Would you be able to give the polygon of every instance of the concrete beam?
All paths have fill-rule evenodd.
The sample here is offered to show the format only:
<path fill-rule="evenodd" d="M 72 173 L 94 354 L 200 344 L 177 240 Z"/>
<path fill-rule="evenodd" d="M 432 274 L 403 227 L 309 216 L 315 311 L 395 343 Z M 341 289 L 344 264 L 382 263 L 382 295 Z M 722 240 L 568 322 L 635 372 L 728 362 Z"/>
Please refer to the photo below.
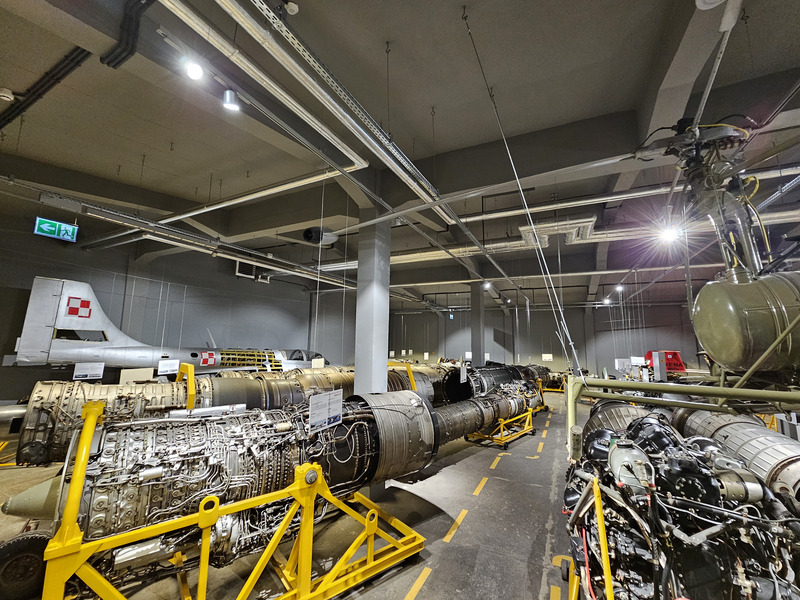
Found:
<path fill-rule="evenodd" d="M 601 116 L 513 137 L 508 140 L 520 177 L 524 178 L 561 169 L 580 169 L 589 164 L 615 157 L 628 155 L 638 144 L 637 118 L 634 110 Z M 435 157 L 437 187 L 444 197 L 468 190 L 507 183 L 514 180 L 502 139 L 467 148 L 444 153 Z M 414 196 L 403 183 L 392 174 L 384 173 L 383 186 L 383 198 L 396 207 Z M 433 169 L 433 157 L 416 162 L 420 171 L 427 176 Z"/>
<path fill-rule="evenodd" d="M 186 199 L 149 190 L 85 173 L 44 163 L 15 155 L 0 153 L 0 175 L 48 186 L 67 194 L 78 196 L 87 200 L 128 209 L 132 211 L 145 209 L 150 211 L 150 216 L 161 216 L 175 212 L 196 208 L 197 204 Z"/>
<path fill-rule="evenodd" d="M 639 136 L 642 141 L 649 133 L 659 127 L 671 126 L 684 116 L 688 101 L 695 83 L 721 37 L 718 29 L 724 6 L 720 6 L 710 10 L 697 10 L 693 2 L 676 2 L 672 4 L 673 14 L 666 20 L 667 28 L 663 33 L 651 72 L 651 76 L 639 110 Z M 656 140 L 670 133 L 652 137 Z"/>

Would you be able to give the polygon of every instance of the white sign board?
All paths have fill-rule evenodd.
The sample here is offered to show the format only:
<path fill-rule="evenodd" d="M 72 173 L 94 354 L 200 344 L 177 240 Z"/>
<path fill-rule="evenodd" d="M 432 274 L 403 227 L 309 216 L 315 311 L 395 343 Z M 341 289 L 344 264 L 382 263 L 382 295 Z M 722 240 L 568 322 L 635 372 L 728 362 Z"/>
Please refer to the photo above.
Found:
<path fill-rule="evenodd" d="M 404 350 L 401 350 L 401 357 L 405 357 L 406 355 L 406 350 L 402 349 Z"/>
<path fill-rule="evenodd" d="M 409 358 L 413 353 L 413 350 L 412 349 L 408 349 L 408 354 Z"/>
<path fill-rule="evenodd" d="M 552 362 L 553 360 L 553 354 L 542 354 L 542 361 L 545 362 Z"/>
<path fill-rule="evenodd" d="M 73 380 L 78 380 L 101 379 L 104 371 L 104 362 L 88 362 L 84 363 L 76 363 L 74 367 Z"/>
<path fill-rule="evenodd" d="M 635 356 L 631 356 L 630 359 L 631 365 L 636 366 L 644 366 L 647 364 L 645 358 L 643 357 Z"/>
<path fill-rule="evenodd" d="M 153 379 L 153 368 L 135 368 L 133 369 L 121 369 L 120 373 L 119 382 L 121 384 L 128 384 L 138 382 L 148 381 Z"/>
<path fill-rule="evenodd" d="M 162 375 L 177 374 L 179 370 L 180 364 L 180 359 L 167 359 L 165 360 L 159 360 L 158 365 L 158 375 Z"/>
<path fill-rule="evenodd" d="M 467 379 L 467 367 L 465 362 L 462 362 L 460 369 L 460 383 L 466 383 Z"/>
<path fill-rule="evenodd" d="M 628 358 L 615 358 L 615 369 L 619 372 L 626 373 L 631 370 L 631 360 Z"/>
<path fill-rule="evenodd" d="M 427 362 L 429 360 L 430 356 L 429 352 L 424 352 L 423 356 L 423 360 Z"/>
<path fill-rule="evenodd" d="M 342 405 L 343 393 L 341 389 L 312 395 L 309 399 L 309 424 L 311 433 L 335 426 L 342 422 Z"/>
<path fill-rule="evenodd" d="M 470 351 L 466 351 L 464 354 L 464 360 L 471 361 L 472 359 L 472 352 Z"/>
<path fill-rule="evenodd" d="M 390 350 L 389 353 L 389 358 L 394 358 L 395 356 L 395 352 L 394 350 Z"/>
<path fill-rule="evenodd" d="M 322 356 L 318 358 L 312 358 L 311 363 L 311 368 L 315 369 L 324 368 L 325 366 L 325 360 Z"/>

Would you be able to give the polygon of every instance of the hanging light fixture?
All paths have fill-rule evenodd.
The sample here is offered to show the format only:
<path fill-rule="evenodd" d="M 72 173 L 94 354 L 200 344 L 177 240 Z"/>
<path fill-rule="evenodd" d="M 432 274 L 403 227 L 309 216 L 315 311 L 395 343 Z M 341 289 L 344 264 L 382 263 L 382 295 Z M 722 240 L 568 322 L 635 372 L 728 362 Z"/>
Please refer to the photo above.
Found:
<path fill-rule="evenodd" d="M 238 97 L 235 91 L 231 89 L 224 90 L 223 99 L 223 105 L 225 109 L 237 111 L 241 109 L 239 104 Z"/>
<path fill-rule="evenodd" d="M 189 78 L 193 80 L 199 80 L 203 77 L 204 73 L 203 67 L 199 64 L 193 61 L 188 61 L 185 66 L 186 73 Z"/>

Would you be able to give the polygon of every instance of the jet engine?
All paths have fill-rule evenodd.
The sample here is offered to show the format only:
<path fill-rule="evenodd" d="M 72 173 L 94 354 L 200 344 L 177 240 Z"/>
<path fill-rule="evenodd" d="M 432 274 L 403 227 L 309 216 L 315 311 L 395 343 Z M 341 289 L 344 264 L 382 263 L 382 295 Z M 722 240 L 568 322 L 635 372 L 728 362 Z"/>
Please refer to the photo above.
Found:
<path fill-rule="evenodd" d="M 83 488 L 79 523 L 85 540 L 94 540 L 196 512 L 203 498 L 213 494 L 226 504 L 281 489 L 291 483 L 295 466 L 309 461 L 320 465 L 330 489 L 337 496 L 345 496 L 365 486 L 419 471 L 432 462 L 441 445 L 522 413 L 536 392 L 526 382 L 499 385 L 495 393 L 437 408 L 411 390 L 352 396 L 344 401 L 341 424 L 319 431 L 310 430 L 307 403 L 271 410 L 226 406 L 192 411 L 180 410 L 161 418 L 128 419 L 128 413 L 110 413 L 95 433 Z M 97 557 L 92 565 L 119 588 L 135 582 L 152 581 L 175 570 L 166 560 L 180 550 L 190 563 L 200 556 L 200 531 L 192 528 L 119 548 Z M 261 550 L 284 516 L 288 506 L 278 503 L 219 519 L 212 537 L 211 565 L 224 566 L 239 557 Z M 7 514 L 60 521 L 73 469 L 68 461 L 64 475 L 8 500 L 2 507 Z M 70 591 L 83 596 L 89 591 L 78 587 Z M 326 506 L 320 503 L 319 512 L 323 514 Z"/>
<path fill-rule="evenodd" d="M 731 598 L 800 600 L 796 577 L 800 564 L 800 515 L 791 498 L 775 491 L 787 491 L 785 456 L 766 451 L 750 461 L 733 441 L 733 433 L 747 436 L 752 443 L 758 438 L 782 437 L 749 419 L 732 419 L 711 423 L 719 416 L 700 413 L 685 430 L 691 437 L 683 438 L 661 413 L 612 402 L 598 404 L 584 430 L 582 458 L 568 470 L 565 501 L 573 558 L 580 570 L 585 593 L 600 597 L 606 585 L 611 586 L 615 598 L 630 600 L 688 598 L 699 600 Z M 714 440 L 701 433 L 717 428 L 727 441 L 716 435 Z M 790 442 L 770 438 L 769 447 Z M 774 476 L 779 483 L 764 480 Z"/>

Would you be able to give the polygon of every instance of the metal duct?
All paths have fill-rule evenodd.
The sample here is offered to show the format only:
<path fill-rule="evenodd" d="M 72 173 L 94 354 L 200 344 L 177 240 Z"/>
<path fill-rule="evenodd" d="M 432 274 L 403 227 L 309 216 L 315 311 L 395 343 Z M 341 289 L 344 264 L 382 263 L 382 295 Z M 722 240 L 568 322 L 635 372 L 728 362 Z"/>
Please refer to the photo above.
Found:
<path fill-rule="evenodd" d="M 503 384 L 511 383 L 512 381 L 524 379 L 519 369 L 512 365 L 490 365 L 482 367 L 475 367 L 472 371 L 473 377 L 469 378 L 473 385 L 473 396 L 482 395 L 493 392 Z"/>
<path fill-rule="evenodd" d="M 373 481 L 378 482 L 407 474 L 423 468 L 432 462 L 438 449 L 439 441 L 435 435 L 433 411 L 430 404 L 411 391 L 399 391 L 379 394 L 366 394 L 348 399 L 365 402 L 373 413 L 378 430 L 378 446 L 379 458 Z"/>
<path fill-rule="evenodd" d="M 471 432 L 479 431 L 484 428 L 486 422 L 491 420 L 494 414 L 491 405 L 468 400 L 436 408 L 435 414 L 437 426 L 441 443 L 446 443 L 460 438 Z"/>
<path fill-rule="evenodd" d="M 550 369 L 542 365 L 533 364 L 522 367 L 519 367 L 524 376 L 528 381 L 535 382 L 540 379 L 545 387 L 550 378 Z"/>
<path fill-rule="evenodd" d="M 266 401 L 264 408 L 275 409 L 284 409 L 290 406 L 301 404 L 307 400 L 307 396 L 300 382 L 294 379 L 268 378 L 257 377 L 265 391 Z"/>
<path fill-rule="evenodd" d="M 452 403 L 467 400 L 473 396 L 473 388 L 468 377 L 466 382 L 461 382 L 460 377 L 460 369 L 456 368 L 445 373 L 442 380 L 442 394 L 446 403 Z"/>
<path fill-rule="evenodd" d="M 354 394 L 354 372 L 336 372 L 318 373 L 307 372 L 305 373 L 290 373 L 289 377 L 295 379 L 304 391 L 307 397 L 312 394 L 337 390 L 341 388 L 344 399 Z"/>
<path fill-rule="evenodd" d="M 413 365 L 412 370 L 415 374 L 420 373 L 426 375 L 432 386 L 433 392 L 433 397 L 432 402 L 435 404 L 443 404 L 448 402 L 444 390 L 444 380 L 447 374 L 453 371 L 459 371 L 457 366 L 449 364 L 438 364 L 434 365 Z"/>
<path fill-rule="evenodd" d="M 434 405 L 443 404 L 442 397 L 437 398 L 434 391 L 434 385 L 429 376 L 430 372 L 425 370 L 420 369 L 415 365 L 412 369 L 416 389 L 416 393 Z M 391 379 L 393 389 L 412 390 L 411 383 L 406 367 L 389 367 L 387 375 L 387 383 Z"/>
<path fill-rule="evenodd" d="M 763 423 L 744 417 L 733 417 L 723 414 L 717 414 L 706 411 L 698 411 L 687 419 L 684 432 L 686 436 L 701 435 L 710 437 L 722 446 L 724 450 L 737 456 L 769 487 L 777 493 L 789 493 L 796 501 L 800 501 L 800 442 L 766 428 Z"/>
<path fill-rule="evenodd" d="M 650 412 L 648 409 L 634 406 L 625 402 L 613 400 L 599 400 L 592 408 L 588 419 L 583 428 L 582 440 L 585 440 L 590 433 L 598 429 L 605 429 L 613 431 L 622 431 L 626 430 L 629 424 L 636 419 L 647 416 Z"/>

